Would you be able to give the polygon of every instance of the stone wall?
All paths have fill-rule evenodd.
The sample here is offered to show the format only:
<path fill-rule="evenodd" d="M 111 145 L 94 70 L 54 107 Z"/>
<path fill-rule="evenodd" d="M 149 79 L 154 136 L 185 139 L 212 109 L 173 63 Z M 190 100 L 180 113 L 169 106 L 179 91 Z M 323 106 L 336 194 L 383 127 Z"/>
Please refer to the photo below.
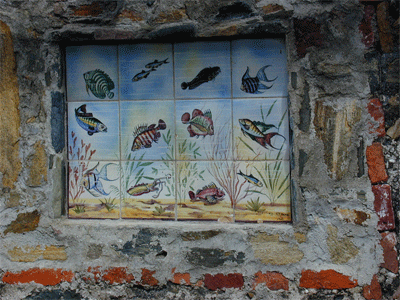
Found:
<path fill-rule="evenodd" d="M 399 183 L 400 125 L 399 71 L 399 12 L 396 1 L 321 0 L 309 1 L 281 0 L 205 1 L 185 0 L 143 0 L 99 1 L 67 0 L 0 1 L 0 231 L 0 299 L 343 299 L 400 299 L 398 249 L 400 187 Z M 248 225 L 209 223 L 161 222 L 94 220 L 68 220 L 65 215 L 65 102 L 63 46 L 76 42 L 91 43 L 146 41 L 182 41 L 210 38 L 268 37 L 285 36 L 287 45 L 291 123 L 293 135 L 292 175 L 293 187 L 293 223 Z"/>

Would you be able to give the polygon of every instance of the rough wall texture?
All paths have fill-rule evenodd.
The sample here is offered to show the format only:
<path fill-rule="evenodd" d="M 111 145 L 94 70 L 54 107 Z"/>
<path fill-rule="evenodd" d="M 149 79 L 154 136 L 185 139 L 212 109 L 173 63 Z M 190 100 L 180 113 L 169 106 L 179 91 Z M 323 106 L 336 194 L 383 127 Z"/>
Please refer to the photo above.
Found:
<path fill-rule="evenodd" d="M 94 1 L 74 0 L 57 1 L 40 0 L 36 1 L 0 1 L 0 179 L 0 279 L 0 299 L 343 299 L 400 299 L 398 249 L 400 182 L 400 146 L 399 51 L 399 13 L 396 1 L 374 1 L 340 0 L 336 1 L 254 0 L 233 1 L 155 0 Z M 287 43 L 291 122 L 293 137 L 293 224 L 233 225 L 196 223 L 175 223 L 96 220 L 68 220 L 63 214 L 63 185 L 65 172 L 63 46 L 75 40 L 85 43 L 116 41 L 131 42 L 136 40 L 177 41 L 216 37 L 270 37 L 276 35 L 285 36 Z"/>

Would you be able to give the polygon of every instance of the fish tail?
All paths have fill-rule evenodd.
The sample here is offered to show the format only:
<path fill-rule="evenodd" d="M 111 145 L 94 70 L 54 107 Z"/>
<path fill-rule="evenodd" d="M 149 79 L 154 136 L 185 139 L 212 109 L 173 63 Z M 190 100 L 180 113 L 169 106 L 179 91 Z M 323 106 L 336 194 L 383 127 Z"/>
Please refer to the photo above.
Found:
<path fill-rule="evenodd" d="M 112 99 L 114 97 L 114 93 L 112 92 L 108 92 L 107 95 L 109 99 Z"/>
<path fill-rule="evenodd" d="M 188 193 L 191 200 L 191 201 L 195 201 L 195 195 L 193 191 L 189 191 Z"/>
<path fill-rule="evenodd" d="M 107 177 L 107 167 L 113 163 L 109 163 L 105 165 L 104 165 L 101 170 L 99 174 L 98 173 L 98 177 L 104 180 L 111 181 L 113 181 Z"/>
<path fill-rule="evenodd" d="M 241 171 L 241 170 L 238 171 L 240 172 L 236 174 L 243 176 L 244 175 Z"/>
<path fill-rule="evenodd" d="M 167 128 L 165 127 L 167 127 L 165 122 L 161 119 L 159 119 L 158 124 L 158 130 L 163 130 Z"/>
<path fill-rule="evenodd" d="M 167 57 L 163 62 L 165 64 L 170 62 L 166 61 L 169 59 Z"/>
<path fill-rule="evenodd" d="M 183 82 L 181 85 L 181 87 L 183 90 L 187 89 L 188 85 L 188 83 L 187 82 Z"/>
<path fill-rule="evenodd" d="M 275 81 L 277 78 L 277 77 L 271 80 L 267 78 L 267 77 L 265 73 L 265 69 L 269 67 L 271 65 L 267 65 L 263 67 L 259 70 L 257 74 L 257 78 L 262 81 L 269 82 Z"/>
<path fill-rule="evenodd" d="M 285 137 L 280 134 L 276 132 L 273 132 L 266 134 L 264 138 L 264 142 L 269 146 L 274 149 L 279 150 L 279 149 L 273 146 L 272 146 L 271 142 L 271 138 L 277 135 L 280 136 L 285 139 Z M 265 145 L 264 146 L 265 148 Z"/>

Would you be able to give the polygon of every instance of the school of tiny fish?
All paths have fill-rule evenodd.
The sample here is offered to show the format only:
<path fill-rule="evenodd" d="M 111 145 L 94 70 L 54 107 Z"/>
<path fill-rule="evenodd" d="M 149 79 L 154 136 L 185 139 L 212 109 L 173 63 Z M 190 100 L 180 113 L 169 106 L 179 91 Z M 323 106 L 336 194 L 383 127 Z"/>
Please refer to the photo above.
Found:
<path fill-rule="evenodd" d="M 146 68 L 151 70 L 143 70 L 135 75 L 134 76 L 132 79 L 133 82 L 136 82 L 146 78 L 151 74 L 149 73 L 156 71 L 156 69 L 162 65 L 169 63 L 167 60 L 169 59 L 167 57 L 165 60 L 159 61 L 156 59 L 152 62 L 145 65 L 145 69 Z"/>

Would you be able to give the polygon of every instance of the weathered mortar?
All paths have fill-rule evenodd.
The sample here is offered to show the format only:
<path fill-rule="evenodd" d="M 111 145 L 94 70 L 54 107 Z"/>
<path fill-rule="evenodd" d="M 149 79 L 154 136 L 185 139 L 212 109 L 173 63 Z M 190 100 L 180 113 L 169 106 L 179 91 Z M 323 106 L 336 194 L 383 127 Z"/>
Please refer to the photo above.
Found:
<path fill-rule="evenodd" d="M 378 135 L 372 128 L 380 126 L 368 111 L 368 99 L 381 95 L 387 127 L 392 126 L 400 115 L 395 97 L 397 87 L 394 25 L 388 12 L 389 2 L 380 2 L 365 13 L 365 4 L 358 1 L 230 1 L 82 1 L 51 1 L 0 2 L 0 142 L 0 219 L 2 246 L 0 250 L 0 299 L 84 298 L 89 299 L 130 299 L 136 297 L 159 299 L 202 299 L 208 297 L 218 299 L 361 299 L 364 290 L 379 273 L 380 282 L 398 282 L 398 274 L 391 273 L 397 262 L 393 257 L 393 239 L 382 240 L 376 226 L 379 219 L 375 212 L 371 182 L 366 170 L 386 168 L 384 164 L 366 165 L 383 159 L 383 153 L 372 159 L 365 157 L 366 150 Z M 68 220 L 63 215 L 65 145 L 64 126 L 65 112 L 62 46 L 76 40 L 82 43 L 132 42 L 147 40 L 169 42 L 221 37 L 270 37 L 285 35 L 287 43 L 291 123 L 293 134 L 292 180 L 294 222 L 290 224 L 236 224 L 90 220 Z M 399 187 L 395 185 L 399 167 L 396 158 L 389 167 L 388 173 L 393 195 L 398 201 Z M 398 139 L 384 142 L 383 151 L 392 158 L 399 154 Z M 371 33 L 384 35 L 382 48 L 386 54 L 381 56 Z M 395 290 L 382 284 L 389 298 Z M 372 20 L 375 8 L 380 15 L 378 22 Z M 378 271 L 381 263 L 392 271 Z M 32 280 L 51 287 L 37 286 Z"/>

